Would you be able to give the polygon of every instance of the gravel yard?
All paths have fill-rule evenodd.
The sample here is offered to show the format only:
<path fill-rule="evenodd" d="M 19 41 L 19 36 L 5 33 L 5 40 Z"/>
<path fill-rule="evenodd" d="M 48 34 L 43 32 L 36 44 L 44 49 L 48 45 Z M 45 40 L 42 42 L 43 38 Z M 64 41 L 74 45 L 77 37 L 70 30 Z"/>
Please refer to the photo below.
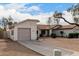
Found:
<path fill-rule="evenodd" d="M 3 56 L 41 56 L 41 54 L 35 52 L 30 49 L 27 48 L 18 43 L 8 39 L 0 39 L 0 55 Z"/>
<path fill-rule="evenodd" d="M 71 50 L 78 51 L 79 53 L 79 38 L 69 38 L 71 39 L 67 38 L 55 38 L 43 37 L 45 38 L 40 38 L 39 41 L 41 41 L 43 43 L 53 46 L 57 46 L 63 48 L 70 49 Z"/>

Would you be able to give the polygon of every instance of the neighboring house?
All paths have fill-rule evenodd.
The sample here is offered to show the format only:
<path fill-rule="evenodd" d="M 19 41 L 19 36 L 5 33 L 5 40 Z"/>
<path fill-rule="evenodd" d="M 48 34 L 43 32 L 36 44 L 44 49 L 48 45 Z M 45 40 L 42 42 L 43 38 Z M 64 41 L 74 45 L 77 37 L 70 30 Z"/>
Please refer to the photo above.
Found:
<path fill-rule="evenodd" d="M 21 22 L 16 24 L 15 26 L 9 28 L 11 29 L 7 32 L 9 32 L 9 38 L 15 41 L 22 40 L 36 40 L 37 38 L 37 24 L 36 23 L 40 21 L 33 19 L 29 19 L 25 20 Z"/>

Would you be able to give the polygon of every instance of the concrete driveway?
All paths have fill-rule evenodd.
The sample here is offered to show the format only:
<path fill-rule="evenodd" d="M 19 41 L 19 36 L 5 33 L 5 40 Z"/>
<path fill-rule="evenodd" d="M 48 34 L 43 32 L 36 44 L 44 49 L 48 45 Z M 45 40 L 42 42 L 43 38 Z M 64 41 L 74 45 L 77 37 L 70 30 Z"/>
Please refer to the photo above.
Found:
<path fill-rule="evenodd" d="M 25 47 L 18 43 L 8 39 L 0 39 L 0 55 L 3 56 L 42 56 L 40 54 L 35 52 L 31 50 L 26 47 Z"/>
<path fill-rule="evenodd" d="M 40 38 L 39 41 L 41 41 L 43 43 L 50 45 L 57 46 L 63 48 L 72 50 L 77 51 L 79 52 L 79 38 L 71 38 L 73 39 L 65 38 L 55 38 L 43 37 L 45 38 Z"/>

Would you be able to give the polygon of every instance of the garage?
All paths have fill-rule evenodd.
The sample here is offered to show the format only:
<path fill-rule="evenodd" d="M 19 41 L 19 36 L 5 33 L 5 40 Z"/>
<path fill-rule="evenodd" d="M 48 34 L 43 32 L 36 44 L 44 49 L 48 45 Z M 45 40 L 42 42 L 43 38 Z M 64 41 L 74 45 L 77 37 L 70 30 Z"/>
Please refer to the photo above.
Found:
<path fill-rule="evenodd" d="M 31 29 L 29 28 L 18 28 L 18 39 L 21 40 L 30 40 L 31 38 Z"/>
<path fill-rule="evenodd" d="M 9 38 L 15 41 L 20 41 L 33 40 L 37 40 L 37 22 L 40 22 L 38 20 L 34 19 L 27 19 L 25 20 L 20 22 L 16 24 L 15 25 L 14 27 L 10 29 L 10 34 L 8 35 L 10 35 Z M 11 32 L 13 32 L 13 36 L 11 33 Z"/>

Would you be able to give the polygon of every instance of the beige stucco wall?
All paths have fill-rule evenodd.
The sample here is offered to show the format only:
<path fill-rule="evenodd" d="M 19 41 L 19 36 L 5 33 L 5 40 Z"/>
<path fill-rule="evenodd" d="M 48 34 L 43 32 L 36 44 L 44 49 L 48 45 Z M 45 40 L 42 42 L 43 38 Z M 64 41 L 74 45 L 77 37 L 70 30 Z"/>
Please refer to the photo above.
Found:
<path fill-rule="evenodd" d="M 37 24 L 36 23 L 38 22 L 34 21 L 29 21 L 25 22 L 18 24 L 12 29 L 8 32 L 10 32 L 10 38 L 15 41 L 18 40 L 18 28 L 31 28 L 31 40 L 36 40 L 37 38 Z M 14 35 L 11 35 L 11 30 L 14 30 Z M 25 34 L 24 33 L 24 35 L 25 35 Z"/>

